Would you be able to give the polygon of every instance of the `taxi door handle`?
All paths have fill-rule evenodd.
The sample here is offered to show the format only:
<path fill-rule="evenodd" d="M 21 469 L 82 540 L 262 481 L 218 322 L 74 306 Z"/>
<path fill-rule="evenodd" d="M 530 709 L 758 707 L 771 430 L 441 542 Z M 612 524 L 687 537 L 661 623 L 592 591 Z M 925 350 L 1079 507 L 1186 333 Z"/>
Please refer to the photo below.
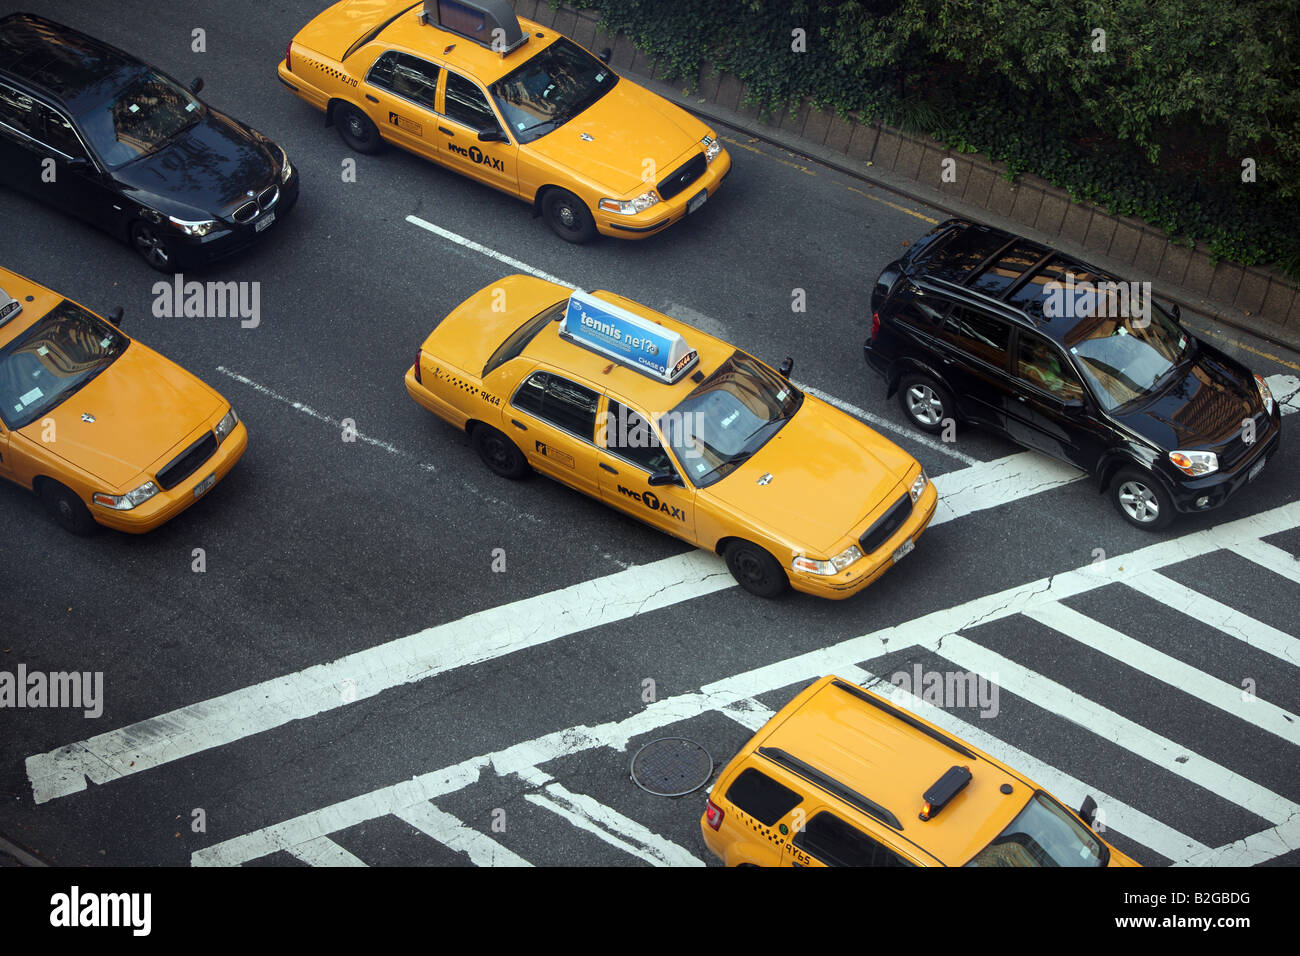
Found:
<path fill-rule="evenodd" d="M 512 418 L 511 423 L 516 427 L 522 430 L 526 431 L 527 427 L 522 423 Z"/>
<path fill-rule="evenodd" d="M 379 103 L 379 100 L 375 97 L 368 93 L 366 93 L 365 98 L 370 101 L 375 103 Z"/>
<path fill-rule="evenodd" d="M 448 136 L 454 136 L 454 131 L 445 127 L 439 126 L 438 130 Z"/>
<path fill-rule="evenodd" d="M 601 462 L 600 467 L 610 473 L 616 475 L 618 474 L 618 471 L 607 463 Z"/>

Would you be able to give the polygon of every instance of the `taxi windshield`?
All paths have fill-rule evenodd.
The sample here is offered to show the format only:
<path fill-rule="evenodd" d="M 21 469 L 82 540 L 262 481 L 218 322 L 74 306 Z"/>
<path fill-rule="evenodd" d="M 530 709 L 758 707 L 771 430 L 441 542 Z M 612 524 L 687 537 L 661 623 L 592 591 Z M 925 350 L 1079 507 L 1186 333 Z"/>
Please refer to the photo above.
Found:
<path fill-rule="evenodd" d="M 1067 336 L 1067 345 L 1104 410 L 1109 411 L 1141 398 L 1154 390 L 1158 383 L 1182 362 L 1190 346 L 1190 339 L 1173 319 L 1152 302 L 1149 320 L 1111 317 L 1094 317 L 1086 319 Z"/>
<path fill-rule="evenodd" d="M 657 420 L 660 430 L 695 487 L 706 487 L 723 478 L 756 452 L 795 414 L 803 400 L 803 394 L 782 376 L 747 354 L 738 350 L 672 411 Z"/>
<path fill-rule="evenodd" d="M 503 116 L 520 143 L 528 143 L 557 128 L 586 109 L 613 88 L 619 78 L 608 66 L 562 36 L 529 60 L 491 86 L 491 92 Z"/>
<path fill-rule="evenodd" d="M 1104 867 L 1109 859 L 1109 849 L 1096 837 L 1053 799 L 1039 790 L 1003 832 L 965 865 L 975 867 Z"/>
<path fill-rule="evenodd" d="M 122 354 L 129 342 L 127 338 L 92 313 L 64 299 L 23 335 L 0 351 L 0 416 L 10 430 L 20 429 L 43 416 L 93 379 Z"/>
<path fill-rule="evenodd" d="M 88 141 L 107 166 L 115 168 L 154 151 L 198 122 L 202 112 L 202 105 L 193 95 L 162 75 L 149 71 L 139 76 L 113 98 L 81 117 L 81 127 Z"/>

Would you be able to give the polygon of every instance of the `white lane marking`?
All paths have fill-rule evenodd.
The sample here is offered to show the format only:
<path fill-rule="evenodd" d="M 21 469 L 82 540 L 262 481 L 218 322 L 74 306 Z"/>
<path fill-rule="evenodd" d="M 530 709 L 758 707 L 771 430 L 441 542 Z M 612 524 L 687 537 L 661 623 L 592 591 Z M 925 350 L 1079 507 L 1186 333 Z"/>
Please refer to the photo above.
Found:
<path fill-rule="evenodd" d="M 1300 664 L 1300 641 L 1295 637 L 1251 617 L 1155 571 L 1149 571 L 1124 581 L 1128 587 L 1187 616 L 1204 623 L 1250 646 L 1277 657 L 1291 664 Z"/>
<path fill-rule="evenodd" d="M 513 268 L 533 275 L 553 283 L 582 291 L 577 284 L 542 271 L 508 255 L 499 252 L 413 215 L 408 215 L 405 220 L 412 224 L 471 250 L 501 262 Z"/>
<path fill-rule="evenodd" d="M 1296 583 L 1300 583 L 1300 559 L 1283 549 L 1261 540 L 1256 540 L 1241 543 L 1230 549 L 1235 553 L 1274 573 L 1287 578 Z"/>
<path fill-rule="evenodd" d="M 736 586 L 722 561 L 710 552 L 694 551 L 474 614 L 280 678 L 275 678 L 26 759 L 27 770 L 37 804 L 86 789 L 86 778 L 99 785 L 345 705 L 344 686 L 356 700 L 458 667 L 481 662 L 628 617 Z M 1001 459 L 935 477 L 941 503 L 932 526 L 975 511 L 1023 499 L 1028 492 Z M 1049 460 L 1032 452 L 1011 456 L 1026 472 L 1035 492 L 1058 486 Z M 973 490 L 955 495 L 953 504 L 942 504 L 948 487 Z"/>
<path fill-rule="evenodd" d="M 958 634 L 948 634 L 941 639 L 941 646 L 936 652 L 960 667 L 986 675 L 996 675 L 996 683 L 1004 690 L 1124 748 L 1150 762 L 1250 811 L 1261 818 L 1277 824 L 1300 811 L 1299 805 L 1177 743 L 996 652 L 989 650 Z"/>
<path fill-rule="evenodd" d="M 775 711 L 752 698 L 738 701 L 734 704 L 723 709 L 722 713 L 749 730 L 755 733 L 769 720 L 774 716 Z"/>
<path fill-rule="evenodd" d="M 394 815 L 452 850 L 466 854 L 475 865 L 481 867 L 532 867 L 529 862 L 482 833 L 466 825 L 458 818 L 425 801 L 396 811 Z"/>
<path fill-rule="evenodd" d="M 1026 611 L 1024 615 L 1124 664 L 1277 736 L 1294 745 L 1300 745 L 1300 724 L 1295 716 L 1275 705 L 1256 697 L 1244 698 L 1242 687 L 1225 682 L 1120 632 L 1063 604 L 1052 602 Z"/>
<path fill-rule="evenodd" d="M 489 609 L 283 677 L 276 678 L 27 759 L 27 769 L 37 804 L 83 790 L 87 779 L 99 785 L 327 711 L 396 687 L 728 588 L 735 584 L 720 559 L 709 553 L 695 551 Z"/>
<path fill-rule="evenodd" d="M 1010 616 L 1041 603 L 1062 599 L 1118 581 L 1121 575 L 1135 575 L 1210 553 L 1238 542 L 1300 526 L 1300 501 L 1174 539 L 1158 542 L 1100 565 L 1092 564 L 992 594 L 860 637 L 722 679 L 696 692 L 658 700 L 624 719 L 596 725 L 565 728 L 325 807 L 194 852 L 194 865 L 237 865 L 306 839 L 338 830 L 411 803 L 415 798 L 430 799 L 475 784 L 486 767 L 501 775 L 529 772 L 553 760 L 601 747 L 625 751 L 631 740 L 712 711 L 724 711 L 754 697 L 852 667 L 858 662 L 912 646 L 935 651 L 943 635 Z"/>
<path fill-rule="evenodd" d="M 1191 854 L 1179 860 L 1175 865 L 1200 867 L 1209 866 L 1241 867 L 1258 865 L 1295 850 L 1300 844 L 1300 817 L 1221 847 Z"/>
<path fill-rule="evenodd" d="M 545 790 L 545 794 L 526 794 L 525 799 L 558 814 L 616 846 L 654 866 L 704 866 L 702 861 L 675 843 L 650 830 L 640 823 L 586 795 L 572 792 L 557 782 L 551 782 L 550 776 L 534 767 L 517 773 L 522 778 Z"/>
<path fill-rule="evenodd" d="M 875 681 L 882 681 L 888 686 L 874 690 L 984 752 L 1043 787 L 1071 807 L 1079 807 L 1086 796 L 1094 796 L 1101 813 L 1100 822 L 1171 860 L 1180 859 L 1191 853 L 1206 851 L 1208 847 L 1108 794 L 1092 784 L 1085 783 L 981 729 L 977 724 L 971 723 L 859 667 L 849 666 L 840 669 L 836 675 L 869 688 Z"/>
<path fill-rule="evenodd" d="M 367 867 L 366 863 L 327 837 L 318 837 L 289 848 L 288 852 L 309 865 L 315 867 Z"/>
<path fill-rule="evenodd" d="M 1025 451 L 989 462 L 981 462 L 971 467 L 943 474 L 933 478 L 940 495 L 933 523 L 937 524 L 981 510 L 1015 502 L 1080 480 L 1086 476 L 1077 469 L 1036 452 Z"/>
<path fill-rule="evenodd" d="M 934 440 L 918 430 L 905 427 L 850 403 L 830 395 L 816 388 L 803 383 L 794 382 L 798 388 L 845 412 L 861 419 L 875 426 L 895 432 L 916 443 L 973 466 L 981 463 L 978 460 L 955 449 L 950 444 Z"/>
<path fill-rule="evenodd" d="M 1300 377 L 1289 374 L 1274 374 L 1266 377 L 1266 381 L 1275 399 L 1279 404 L 1283 415 L 1290 414 L 1300 410 Z"/>

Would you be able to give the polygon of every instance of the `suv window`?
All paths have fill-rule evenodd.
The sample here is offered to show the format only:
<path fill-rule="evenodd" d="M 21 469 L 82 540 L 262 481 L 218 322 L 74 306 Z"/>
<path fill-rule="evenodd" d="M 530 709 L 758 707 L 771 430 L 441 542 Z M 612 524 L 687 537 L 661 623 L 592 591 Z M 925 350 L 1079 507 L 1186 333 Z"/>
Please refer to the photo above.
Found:
<path fill-rule="evenodd" d="M 860 867 L 904 867 L 912 864 L 870 836 L 833 814 L 824 811 L 815 814 L 795 836 L 793 841 L 795 846 L 806 851 L 829 866 Z"/>
<path fill-rule="evenodd" d="M 754 768 L 747 768 L 732 782 L 725 795 L 728 801 L 766 826 L 774 825 L 802 801 L 802 797 L 795 791 Z"/>
<path fill-rule="evenodd" d="M 42 138 L 43 131 L 35 108 L 37 104 L 32 98 L 4 84 L 0 84 L 0 121 L 18 131 L 36 139 Z"/>
<path fill-rule="evenodd" d="M 549 372 L 535 372 L 516 391 L 511 403 L 515 407 L 532 414 L 538 418 L 587 441 L 593 440 L 599 395 L 594 391 Z"/>
<path fill-rule="evenodd" d="M 1018 378 L 1065 401 L 1077 400 L 1083 397 L 1082 383 L 1074 369 L 1056 347 L 1042 337 L 1022 330 L 1019 335 L 1015 370 Z"/>
<path fill-rule="evenodd" d="M 1006 366 L 1010 332 L 1009 323 L 967 307 L 958 305 L 953 308 L 943 328 L 942 337 L 970 355 L 1002 368 Z"/>
<path fill-rule="evenodd" d="M 675 471 L 656 431 L 644 417 L 634 410 L 611 398 L 605 421 L 601 430 L 604 447 L 614 454 L 651 473 L 667 470 Z"/>
<path fill-rule="evenodd" d="M 476 130 L 489 129 L 499 129 L 499 123 L 482 90 L 471 81 L 453 72 L 448 71 L 445 93 L 445 107 L 444 114 L 450 119 Z"/>
<path fill-rule="evenodd" d="M 914 326 L 918 326 L 926 330 L 938 329 L 951 303 L 946 299 L 930 294 L 924 293 L 911 283 L 907 283 L 898 297 L 898 304 L 894 317 Z"/>
<path fill-rule="evenodd" d="M 439 69 L 436 65 L 404 53 L 389 51 L 380 56 L 369 72 L 367 80 L 370 84 L 381 87 L 432 111 L 436 109 L 435 95 L 438 81 Z"/>

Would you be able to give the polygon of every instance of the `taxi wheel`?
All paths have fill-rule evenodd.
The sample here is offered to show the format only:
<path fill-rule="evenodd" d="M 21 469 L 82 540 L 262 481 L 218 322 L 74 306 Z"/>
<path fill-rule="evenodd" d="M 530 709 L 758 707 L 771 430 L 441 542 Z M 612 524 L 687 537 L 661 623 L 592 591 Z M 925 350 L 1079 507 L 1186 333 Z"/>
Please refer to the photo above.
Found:
<path fill-rule="evenodd" d="M 1168 526 L 1173 520 L 1175 511 L 1172 498 L 1156 477 L 1136 469 L 1124 469 L 1115 478 L 1111 485 L 1110 493 L 1115 506 L 1129 523 L 1144 530 L 1155 531 Z"/>
<path fill-rule="evenodd" d="M 131 227 L 131 244 L 140 256 L 154 269 L 169 274 L 174 272 L 172 256 L 159 226 L 143 221 L 137 221 Z"/>
<path fill-rule="evenodd" d="M 574 243 L 587 243 L 597 235 L 596 227 L 590 212 L 585 205 L 578 197 L 567 191 L 559 189 L 554 189 L 547 193 L 543 205 L 543 212 L 547 223 L 556 234 L 567 241 Z"/>
<path fill-rule="evenodd" d="M 528 473 L 529 467 L 526 459 L 521 451 L 501 432 L 486 425 L 479 425 L 474 429 L 471 439 L 473 446 L 487 467 L 497 475 L 513 480 L 521 478 Z"/>
<path fill-rule="evenodd" d="M 735 541 L 728 545 L 723 554 L 731 574 L 744 589 L 757 596 L 765 598 L 775 598 L 782 594 L 788 586 L 788 578 L 778 561 L 767 551 L 749 542 Z"/>
<path fill-rule="evenodd" d="M 946 420 L 953 418 L 954 406 L 948 392 L 927 376 L 916 374 L 908 374 L 901 379 L 898 391 L 900 404 L 908 418 L 917 428 L 930 433 L 937 433 L 941 431 Z"/>
<path fill-rule="evenodd" d="M 343 140 L 351 149 L 364 154 L 376 154 L 382 150 L 383 142 L 378 130 L 370 119 L 357 108 L 348 104 L 340 104 L 335 109 L 333 119 Z"/>
<path fill-rule="evenodd" d="M 46 509 L 61 527 L 70 532 L 79 535 L 88 535 L 94 531 L 97 526 L 85 505 L 78 496 L 65 486 L 50 480 L 42 481 L 40 496 Z"/>

